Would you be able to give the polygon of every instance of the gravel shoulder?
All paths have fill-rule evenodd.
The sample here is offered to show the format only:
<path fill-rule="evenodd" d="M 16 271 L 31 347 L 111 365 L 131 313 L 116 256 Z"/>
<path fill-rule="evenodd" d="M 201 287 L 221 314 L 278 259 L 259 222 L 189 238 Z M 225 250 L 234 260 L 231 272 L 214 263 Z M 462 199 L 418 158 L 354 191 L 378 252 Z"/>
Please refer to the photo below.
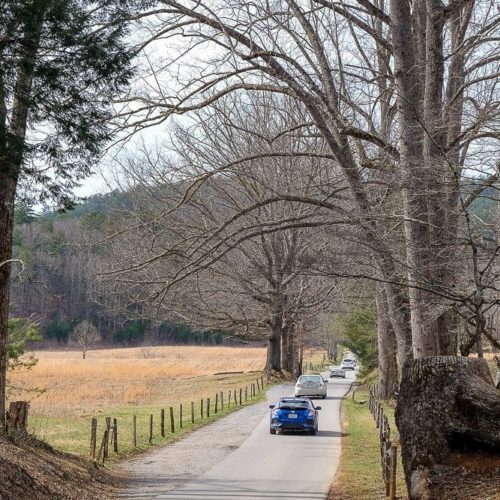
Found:
<path fill-rule="evenodd" d="M 199 429 L 171 445 L 156 450 L 129 461 L 121 466 L 120 471 L 128 479 L 126 489 L 118 496 L 122 498 L 152 498 L 179 487 L 185 483 L 209 470 L 221 462 L 233 451 L 241 446 L 269 410 L 268 405 L 275 402 L 280 396 L 293 394 L 293 385 L 286 384 L 271 387 L 267 392 L 267 401 L 245 407 L 213 423 Z"/>

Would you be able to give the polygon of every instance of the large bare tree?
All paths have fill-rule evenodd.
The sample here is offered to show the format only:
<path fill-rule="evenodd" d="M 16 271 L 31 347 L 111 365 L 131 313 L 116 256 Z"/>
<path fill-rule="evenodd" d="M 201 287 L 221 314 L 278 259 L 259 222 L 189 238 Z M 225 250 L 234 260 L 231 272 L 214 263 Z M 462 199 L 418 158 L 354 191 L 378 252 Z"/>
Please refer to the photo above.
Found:
<path fill-rule="evenodd" d="M 294 117 L 302 117 L 295 104 L 288 99 L 242 94 L 220 102 L 207 112 L 200 112 L 190 127 L 179 128 L 175 137 L 176 157 L 169 162 L 162 154 L 154 155 L 149 151 L 125 165 L 126 177 L 133 180 L 135 205 L 132 228 L 142 228 L 133 245 L 136 250 L 125 261 L 121 251 L 119 261 L 104 276 L 112 276 L 112 283 L 134 283 L 134 290 L 142 286 L 144 300 L 164 318 L 175 313 L 182 321 L 206 328 L 221 328 L 247 338 L 267 338 L 269 343 L 267 366 L 269 370 L 298 371 L 299 327 L 328 303 L 336 283 L 333 276 L 322 277 L 309 272 L 316 262 L 333 253 L 336 245 L 332 225 L 351 225 L 343 195 L 345 187 L 332 163 L 331 155 L 325 153 L 322 138 L 288 134 L 295 124 Z M 203 185 L 181 179 L 204 179 Z M 117 238 L 115 245 L 123 246 L 123 239 Z M 337 220 L 332 218 L 331 210 L 336 210 Z M 323 203 L 329 210 L 318 210 Z"/>

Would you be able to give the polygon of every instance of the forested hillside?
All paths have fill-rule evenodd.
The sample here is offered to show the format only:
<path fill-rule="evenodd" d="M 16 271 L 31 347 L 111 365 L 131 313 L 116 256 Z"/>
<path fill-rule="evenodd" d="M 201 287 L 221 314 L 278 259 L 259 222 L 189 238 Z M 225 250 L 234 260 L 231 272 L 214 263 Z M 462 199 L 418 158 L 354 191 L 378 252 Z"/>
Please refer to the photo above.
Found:
<path fill-rule="evenodd" d="M 118 193 L 94 195 L 74 209 L 63 213 L 49 212 L 37 214 L 24 204 L 18 205 L 16 211 L 16 224 L 14 236 L 14 256 L 22 261 L 24 269 L 13 276 L 11 317 L 30 317 L 40 325 L 40 332 L 45 342 L 65 345 L 76 324 L 87 318 L 97 326 L 104 343 L 108 344 L 135 345 L 144 341 L 152 343 L 222 343 L 223 333 L 214 331 L 195 331 L 190 326 L 162 321 L 155 321 L 153 317 L 147 319 L 137 314 L 131 303 L 128 314 L 110 307 L 101 291 L 97 293 L 95 287 L 95 261 L 106 249 L 105 243 L 96 244 L 102 224 L 115 213 L 122 212 L 130 207 L 128 196 Z"/>

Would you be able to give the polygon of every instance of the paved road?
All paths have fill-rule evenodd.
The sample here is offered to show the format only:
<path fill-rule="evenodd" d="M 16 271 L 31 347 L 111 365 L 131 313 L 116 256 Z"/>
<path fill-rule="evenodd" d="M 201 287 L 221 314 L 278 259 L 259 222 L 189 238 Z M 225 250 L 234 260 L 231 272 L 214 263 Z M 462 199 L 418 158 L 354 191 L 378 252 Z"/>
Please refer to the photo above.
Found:
<path fill-rule="evenodd" d="M 339 460 L 341 443 L 340 414 L 340 401 L 348 390 L 352 379 L 348 380 L 336 379 L 329 382 L 328 399 L 315 402 L 322 407 L 319 423 L 319 433 L 315 436 L 300 434 L 269 435 L 269 415 L 265 416 L 242 446 L 230 454 L 220 463 L 205 473 L 189 481 L 181 487 L 155 496 L 157 498 L 224 500 L 261 499 L 326 499 Z M 353 373 L 348 374 L 353 377 Z"/>

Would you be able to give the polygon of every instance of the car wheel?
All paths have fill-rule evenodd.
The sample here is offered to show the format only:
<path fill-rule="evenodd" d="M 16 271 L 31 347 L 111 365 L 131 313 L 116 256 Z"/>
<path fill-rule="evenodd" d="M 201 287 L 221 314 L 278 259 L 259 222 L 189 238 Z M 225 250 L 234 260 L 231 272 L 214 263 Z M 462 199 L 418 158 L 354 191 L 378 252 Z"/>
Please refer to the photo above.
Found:
<path fill-rule="evenodd" d="M 317 429 L 312 429 L 311 431 L 310 429 L 310 434 L 312 435 L 316 435 L 317 433 Z"/>
<path fill-rule="evenodd" d="M 276 433 L 276 429 L 272 428 L 270 428 L 270 434 L 275 435 Z"/>

